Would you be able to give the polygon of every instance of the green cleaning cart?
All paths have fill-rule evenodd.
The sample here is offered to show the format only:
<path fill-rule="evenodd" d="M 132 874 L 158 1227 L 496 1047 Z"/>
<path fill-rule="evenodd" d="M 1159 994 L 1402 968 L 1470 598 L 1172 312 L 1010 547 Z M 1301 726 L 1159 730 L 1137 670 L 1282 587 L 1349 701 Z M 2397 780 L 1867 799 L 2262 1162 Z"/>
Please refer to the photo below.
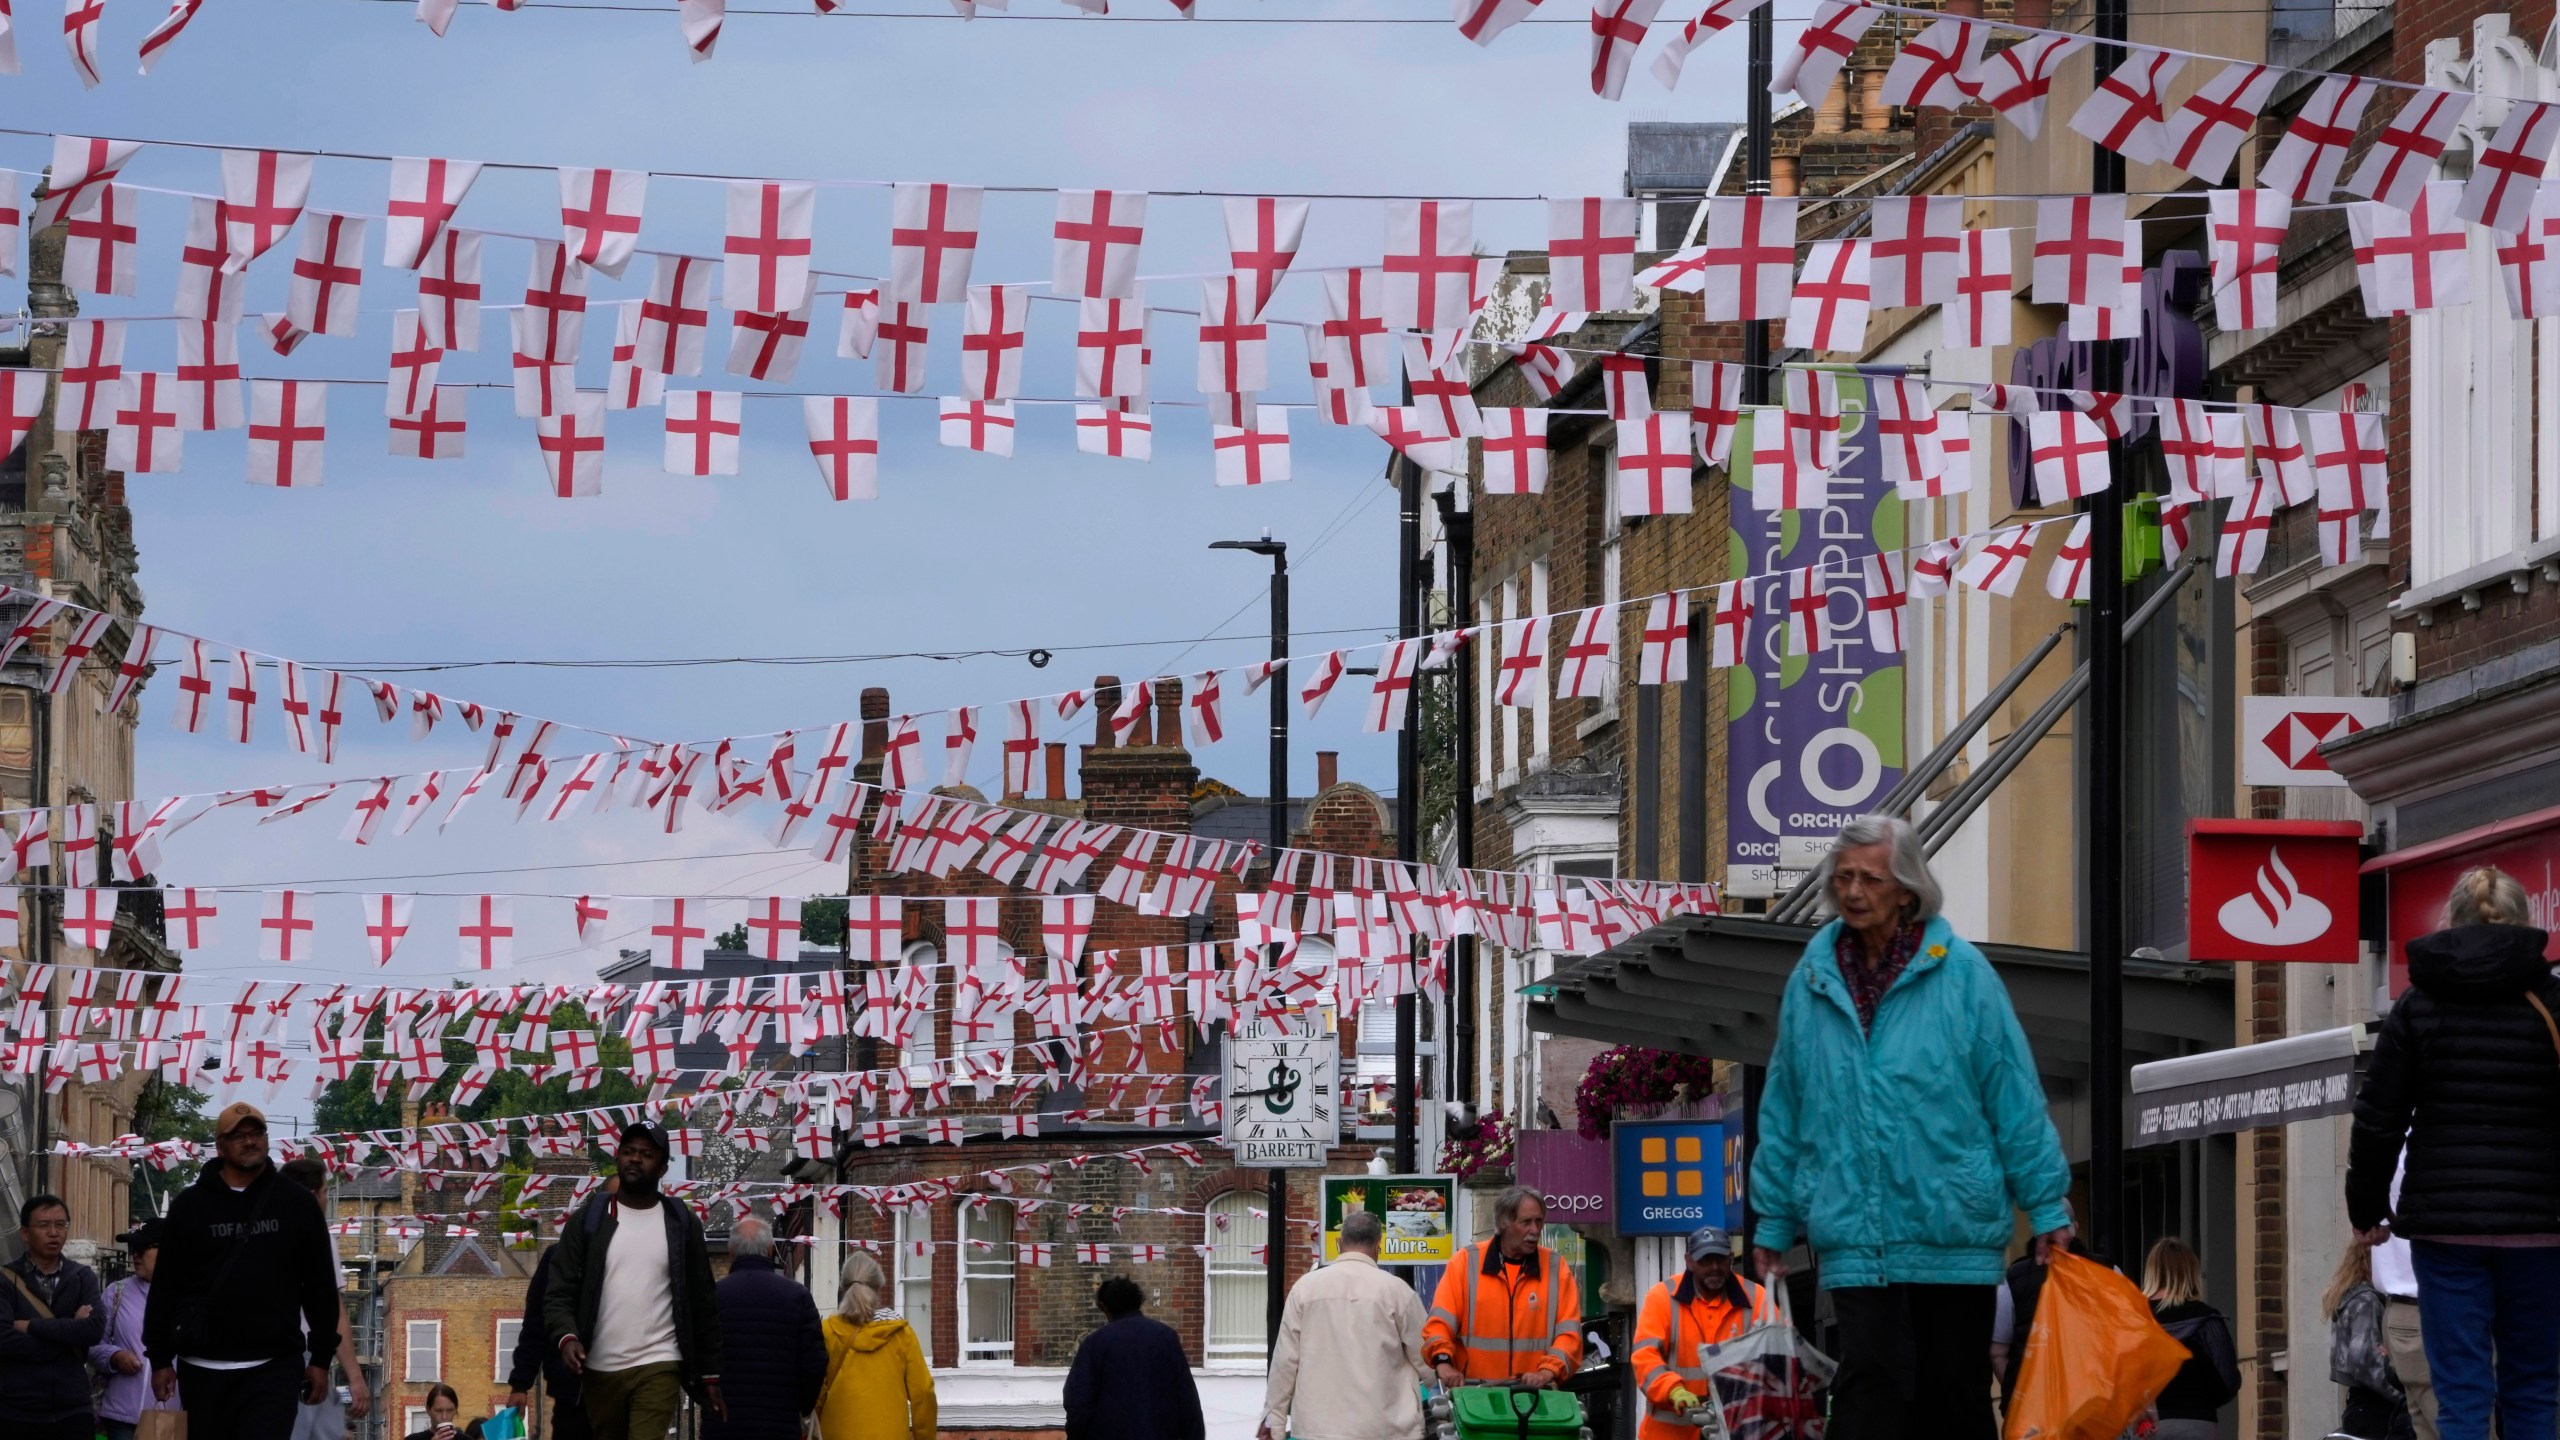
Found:
<path fill-rule="evenodd" d="M 1581 1402 L 1574 1394 L 1556 1388 L 1538 1389 L 1508 1384 L 1465 1385 L 1430 1397 L 1426 1402 L 1431 1440 L 1591 1440 Z"/>

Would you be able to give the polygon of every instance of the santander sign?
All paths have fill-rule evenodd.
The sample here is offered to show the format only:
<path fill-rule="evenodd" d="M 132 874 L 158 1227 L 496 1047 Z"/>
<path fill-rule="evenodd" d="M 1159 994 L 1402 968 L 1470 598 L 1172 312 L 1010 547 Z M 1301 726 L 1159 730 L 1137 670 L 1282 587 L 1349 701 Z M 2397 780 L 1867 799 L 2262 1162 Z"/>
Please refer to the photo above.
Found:
<path fill-rule="evenodd" d="M 2205 820 L 2190 825 L 2190 907 L 2189 958 L 2196 960 L 2354 963 L 2359 957 L 2358 903 L 2361 826 L 2348 822 Z"/>

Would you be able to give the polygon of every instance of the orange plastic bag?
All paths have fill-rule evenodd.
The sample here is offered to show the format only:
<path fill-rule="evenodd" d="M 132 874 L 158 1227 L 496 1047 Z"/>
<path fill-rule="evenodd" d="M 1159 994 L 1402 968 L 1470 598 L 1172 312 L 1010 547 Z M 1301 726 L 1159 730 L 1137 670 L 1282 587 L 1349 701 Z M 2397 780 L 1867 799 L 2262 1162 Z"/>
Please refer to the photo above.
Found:
<path fill-rule="evenodd" d="M 2132 1419 L 2154 1400 L 2189 1357 L 2189 1351 L 2160 1328 L 2142 1294 L 2128 1279 L 2095 1262 L 2062 1252 L 2054 1256 L 2038 1302 L 2016 1389 L 2005 1421 L 2004 1440 L 2117 1440 Z"/>

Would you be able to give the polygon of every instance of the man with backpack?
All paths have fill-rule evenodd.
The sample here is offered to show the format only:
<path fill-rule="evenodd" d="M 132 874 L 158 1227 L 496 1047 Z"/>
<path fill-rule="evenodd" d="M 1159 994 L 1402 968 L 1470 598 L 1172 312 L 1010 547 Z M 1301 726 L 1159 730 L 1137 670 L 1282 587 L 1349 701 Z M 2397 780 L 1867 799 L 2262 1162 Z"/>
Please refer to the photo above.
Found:
<path fill-rule="evenodd" d="M 543 1317 L 565 1366 L 579 1378 L 593 1440 L 658 1440 L 673 1426 L 684 1395 L 691 1394 L 723 1422 L 728 1417 L 720 1386 L 720 1329 L 715 1287 L 702 1225 L 688 1209 L 660 1194 L 671 1148 L 662 1129 L 637 1119 L 622 1130 L 616 1154 L 618 1188 L 592 1198 L 567 1220 L 555 1249 Z"/>

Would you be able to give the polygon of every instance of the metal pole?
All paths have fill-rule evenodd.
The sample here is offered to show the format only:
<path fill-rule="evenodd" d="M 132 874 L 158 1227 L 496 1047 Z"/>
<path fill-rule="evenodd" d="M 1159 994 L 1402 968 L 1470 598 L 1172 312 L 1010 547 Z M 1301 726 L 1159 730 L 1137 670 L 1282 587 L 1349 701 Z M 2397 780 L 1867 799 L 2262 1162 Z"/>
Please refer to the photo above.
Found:
<path fill-rule="evenodd" d="M 1748 54 L 1746 78 L 1746 193 L 1763 196 L 1772 192 L 1773 103 L 1769 88 L 1773 72 L 1774 26 L 1773 6 L 1763 4 L 1753 10 L 1748 20 Z M 1752 321 L 1744 326 L 1744 355 L 1743 393 L 1746 404 L 1766 405 L 1772 394 L 1768 321 Z"/>
<path fill-rule="evenodd" d="M 1454 715 L 1453 817 L 1454 861 L 1459 868 L 1470 869 L 1476 864 L 1472 767 L 1475 749 L 1472 671 L 1473 647 L 1461 646 L 1451 660 L 1450 682 Z M 1473 1070 L 1477 1035 L 1475 1012 L 1477 1002 L 1476 949 L 1474 937 L 1462 934 L 1453 943 L 1448 1097 L 1473 1103 L 1477 1095 Z M 1451 626 L 1465 626 L 1474 609 L 1472 593 L 1472 513 L 1456 504 L 1460 487 L 1453 485 L 1441 495 L 1450 556 Z"/>
<path fill-rule="evenodd" d="M 1410 990 L 1397 997 L 1395 1011 L 1396 1087 L 1394 1162 L 1399 1175 L 1417 1171 L 1418 1041 L 1418 995 Z M 1399 455 L 1397 462 L 1400 484 L 1399 637 L 1411 641 L 1420 635 L 1419 548 L 1423 471 L 1414 462 Z M 1407 705 L 1406 722 L 1398 736 L 1396 828 L 1398 860 L 1410 864 L 1419 856 L 1419 706 Z"/>
<path fill-rule="evenodd" d="M 2086 715 L 2088 944 L 2090 957 L 2091 1087 L 2090 1242 L 2099 1256 L 2118 1261 L 2127 1259 L 2123 1241 L 2123 959 L 2125 954 L 2123 753 L 2127 726 L 2122 624 L 2124 603 L 2122 504 L 2112 488 L 2090 498 L 2088 651 L 2090 676 Z M 2127 0 L 2096 0 L 2094 83 L 2102 83 L 2122 59 L 2130 22 Z M 2103 391 L 2122 390 L 2123 342 L 2095 342 L 2092 385 Z M 2092 146 L 2094 193 L 2122 193 L 2125 187 L 2124 159 L 2104 146 Z M 2110 473 L 2130 479 L 2129 449 L 2120 438 L 2109 444 Z"/>
<path fill-rule="evenodd" d="M 1275 542 L 1270 596 L 1271 660 L 1275 663 L 1271 682 L 1268 833 L 1269 863 L 1275 870 L 1289 839 L 1288 806 L 1289 725 L 1285 665 L 1289 652 L 1288 579 L 1285 545 Z M 1288 1171 L 1275 1167 L 1267 1175 L 1267 1203 L 1270 1217 L 1266 1231 L 1266 1356 L 1276 1353 L 1287 1287 Z M 1277 947 L 1266 958 L 1268 963 L 1277 963 Z"/>

